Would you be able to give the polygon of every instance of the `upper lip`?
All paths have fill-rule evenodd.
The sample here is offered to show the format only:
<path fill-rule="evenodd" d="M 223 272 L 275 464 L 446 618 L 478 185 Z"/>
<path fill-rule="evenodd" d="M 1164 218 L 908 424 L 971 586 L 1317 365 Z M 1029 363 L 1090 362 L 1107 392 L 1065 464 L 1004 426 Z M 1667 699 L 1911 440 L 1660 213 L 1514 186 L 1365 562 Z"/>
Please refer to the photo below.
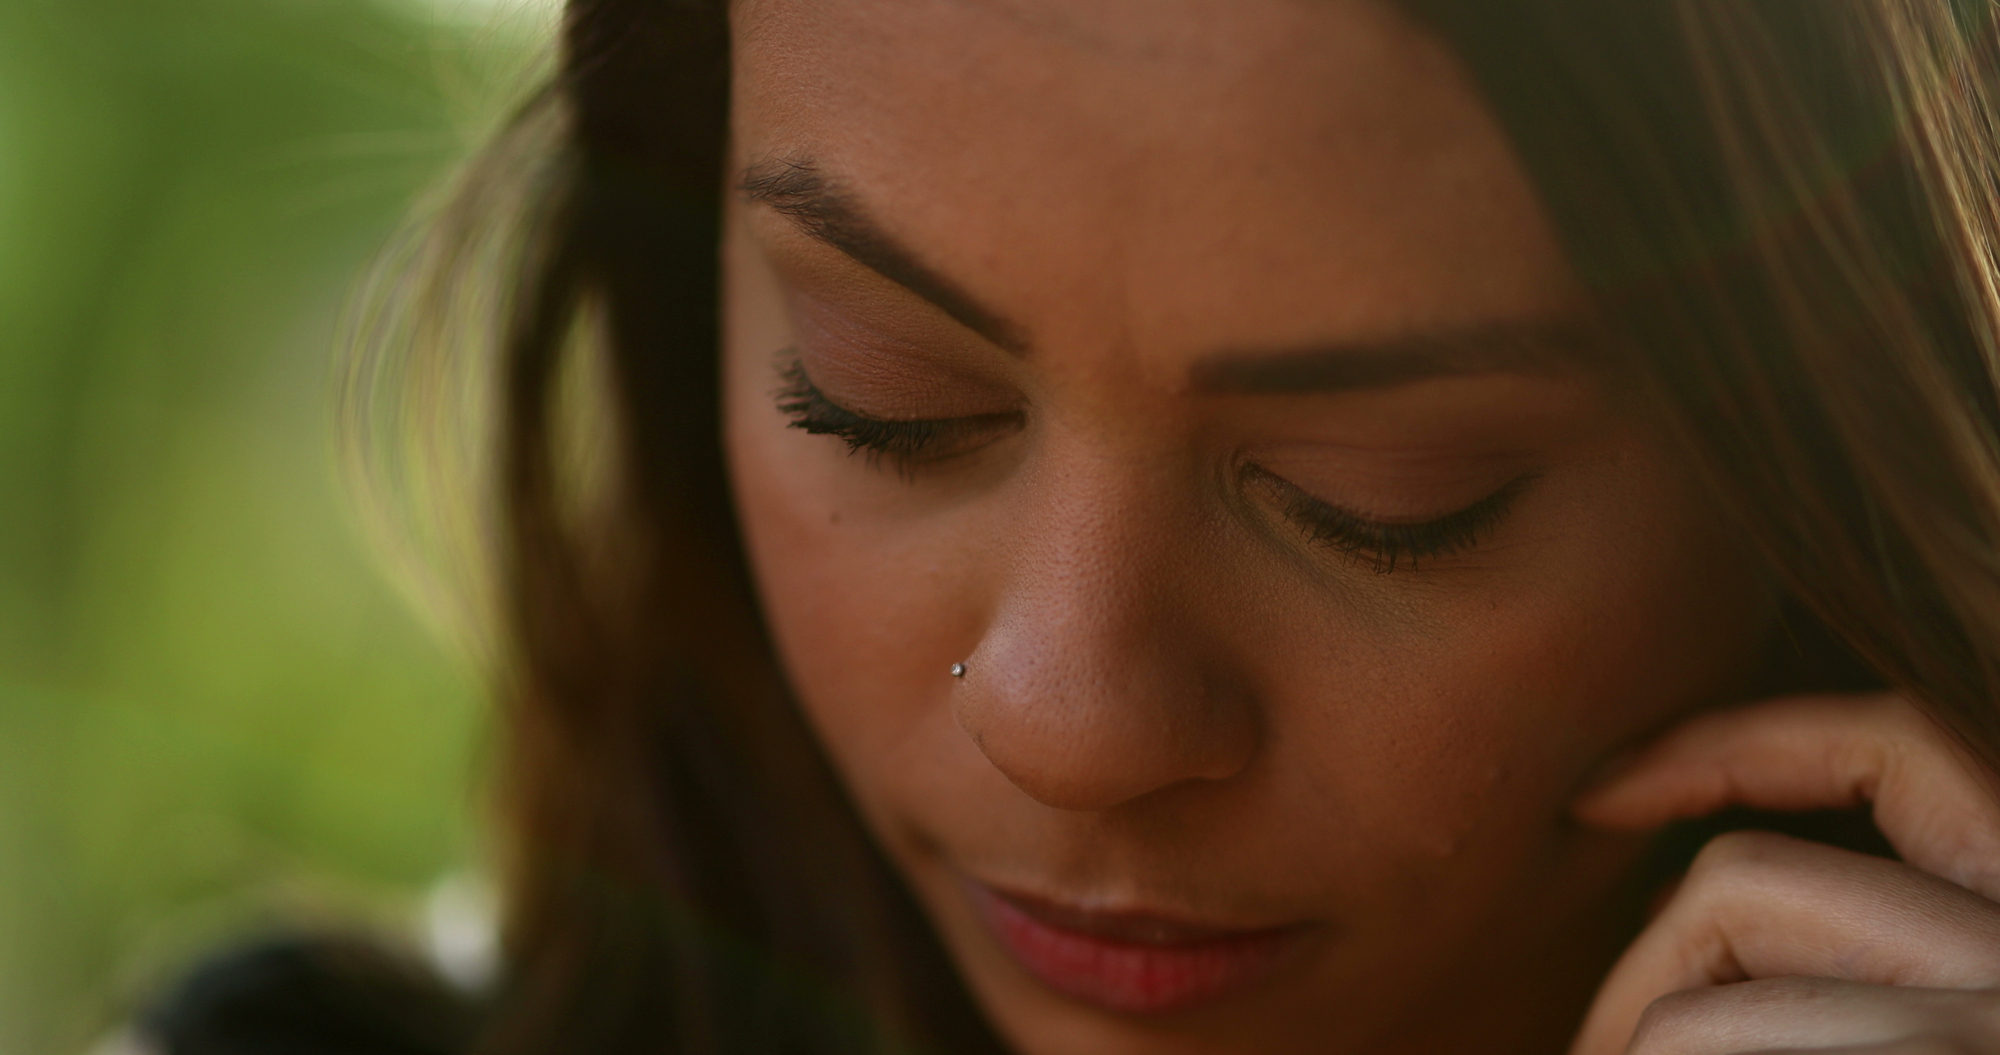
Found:
<path fill-rule="evenodd" d="M 1171 913 L 1148 910 L 1088 908 L 1075 904 L 983 884 L 986 890 L 1045 926 L 1107 941 L 1136 945 L 1175 947 L 1275 937 L 1299 928 L 1301 924 L 1270 926 L 1232 926 L 1199 921 Z"/>

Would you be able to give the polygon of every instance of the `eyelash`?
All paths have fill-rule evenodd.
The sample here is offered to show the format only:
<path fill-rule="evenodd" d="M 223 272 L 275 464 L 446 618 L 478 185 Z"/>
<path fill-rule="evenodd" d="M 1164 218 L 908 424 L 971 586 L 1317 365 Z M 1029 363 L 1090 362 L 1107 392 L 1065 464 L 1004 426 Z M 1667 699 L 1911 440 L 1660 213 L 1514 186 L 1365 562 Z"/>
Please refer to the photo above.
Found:
<path fill-rule="evenodd" d="M 1473 548 L 1507 516 L 1514 502 L 1536 478 L 1534 472 L 1517 477 L 1490 495 L 1454 513 L 1418 523 L 1387 523 L 1371 520 L 1317 499 L 1288 481 L 1252 464 L 1243 466 L 1243 475 L 1276 491 L 1281 498 L 1285 517 L 1305 528 L 1312 541 L 1369 564 L 1376 573 L 1389 574 L 1404 566 L 1416 571 L 1419 560 L 1449 556 Z"/>
<path fill-rule="evenodd" d="M 1472 548 L 1507 516 L 1515 499 L 1534 481 L 1535 473 L 1525 474 L 1464 509 L 1425 522 L 1404 524 L 1374 521 L 1328 504 L 1260 466 L 1245 464 L 1240 472 L 1246 481 L 1260 483 L 1279 494 L 1284 516 L 1305 529 L 1312 541 L 1363 562 L 1382 575 L 1404 567 L 1415 570 L 1419 560 L 1448 556 Z M 781 368 L 781 387 L 775 394 L 778 410 L 790 419 L 788 426 L 815 435 L 832 435 L 846 442 L 849 453 L 863 453 L 872 467 L 887 458 L 906 479 L 922 464 L 940 462 L 971 449 L 970 442 L 1020 423 L 1018 413 L 945 419 L 887 420 L 860 414 L 832 402 L 819 390 L 795 357 Z"/>
<path fill-rule="evenodd" d="M 848 409 L 829 400 L 808 377 L 799 361 L 793 358 L 781 369 L 781 388 L 776 392 L 777 409 L 791 419 L 788 426 L 815 435 L 834 435 L 846 443 L 849 453 L 863 453 L 871 467 L 888 458 L 905 477 L 923 464 L 940 462 L 970 450 L 972 441 L 990 436 L 1021 421 L 1018 414 L 983 415 L 944 419 L 894 420 L 875 418 Z"/>

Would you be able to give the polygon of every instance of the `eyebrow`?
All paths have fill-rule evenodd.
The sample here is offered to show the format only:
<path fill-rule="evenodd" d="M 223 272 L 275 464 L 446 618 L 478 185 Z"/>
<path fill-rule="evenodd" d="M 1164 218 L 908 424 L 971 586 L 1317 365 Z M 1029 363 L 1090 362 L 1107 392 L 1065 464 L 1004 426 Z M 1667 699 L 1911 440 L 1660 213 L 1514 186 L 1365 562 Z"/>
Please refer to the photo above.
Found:
<path fill-rule="evenodd" d="M 1023 353 L 1028 345 L 1023 329 L 986 308 L 923 263 L 873 221 L 850 194 L 828 177 L 810 159 L 782 158 L 757 163 L 744 170 L 737 180 L 737 190 L 747 201 L 764 204 L 793 221 L 804 233 L 844 254 L 864 266 L 926 300 L 963 325 L 1010 352 Z"/>
<path fill-rule="evenodd" d="M 1222 353 L 1197 361 L 1190 374 L 1194 389 L 1223 394 L 1298 394 L 1385 388 L 1438 377 L 1483 373 L 1551 374 L 1601 358 L 1607 339 L 1599 329 L 1579 320 L 1497 325 L 1371 341 L 1343 342 L 1279 352 Z"/>
<path fill-rule="evenodd" d="M 1196 391 L 1220 394 L 1303 394 L 1385 388 L 1438 377 L 1479 373 L 1553 373 L 1600 357 L 1606 341 L 1600 331 L 1580 320 L 1564 319 L 1329 344 L 1272 352 L 1224 352 L 1196 361 L 1190 377 Z M 1018 355 L 1030 348 L 1024 329 L 983 306 L 926 265 L 873 221 L 850 193 L 809 159 L 794 156 L 767 160 L 749 166 L 736 178 L 737 191 L 749 202 L 763 204 L 791 220 L 804 233 L 920 297 L 1001 348 Z"/>

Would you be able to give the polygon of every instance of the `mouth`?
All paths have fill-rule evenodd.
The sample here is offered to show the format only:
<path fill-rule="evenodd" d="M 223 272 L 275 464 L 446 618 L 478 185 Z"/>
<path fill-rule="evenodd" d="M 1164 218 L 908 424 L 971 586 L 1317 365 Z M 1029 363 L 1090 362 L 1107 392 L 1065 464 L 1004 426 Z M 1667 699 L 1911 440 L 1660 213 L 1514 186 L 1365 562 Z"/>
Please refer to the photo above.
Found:
<path fill-rule="evenodd" d="M 1160 1014 L 1212 1002 L 1250 987 L 1265 977 L 1307 928 L 1303 925 L 1256 929 L 1231 929 L 1141 912 L 1098 911 L 1061 904 L 968 882 L 971 898 L 991 933 L 1022 967 L 1054 991 L 1110 1011 L 1133 1014 Z"/>

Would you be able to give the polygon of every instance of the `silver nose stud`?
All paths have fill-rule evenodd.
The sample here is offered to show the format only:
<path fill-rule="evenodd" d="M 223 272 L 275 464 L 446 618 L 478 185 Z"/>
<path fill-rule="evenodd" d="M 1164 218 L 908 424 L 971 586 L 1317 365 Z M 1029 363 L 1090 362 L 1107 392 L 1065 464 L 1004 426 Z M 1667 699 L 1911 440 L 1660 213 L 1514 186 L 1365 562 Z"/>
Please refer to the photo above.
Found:
<path fill-rule="evenodd" d="M 966 675 L 967 669 L 966 664 L 962 662 L 958 662 L 951 665 L 949 672 L 953 678 L 962 678 Z"/>

